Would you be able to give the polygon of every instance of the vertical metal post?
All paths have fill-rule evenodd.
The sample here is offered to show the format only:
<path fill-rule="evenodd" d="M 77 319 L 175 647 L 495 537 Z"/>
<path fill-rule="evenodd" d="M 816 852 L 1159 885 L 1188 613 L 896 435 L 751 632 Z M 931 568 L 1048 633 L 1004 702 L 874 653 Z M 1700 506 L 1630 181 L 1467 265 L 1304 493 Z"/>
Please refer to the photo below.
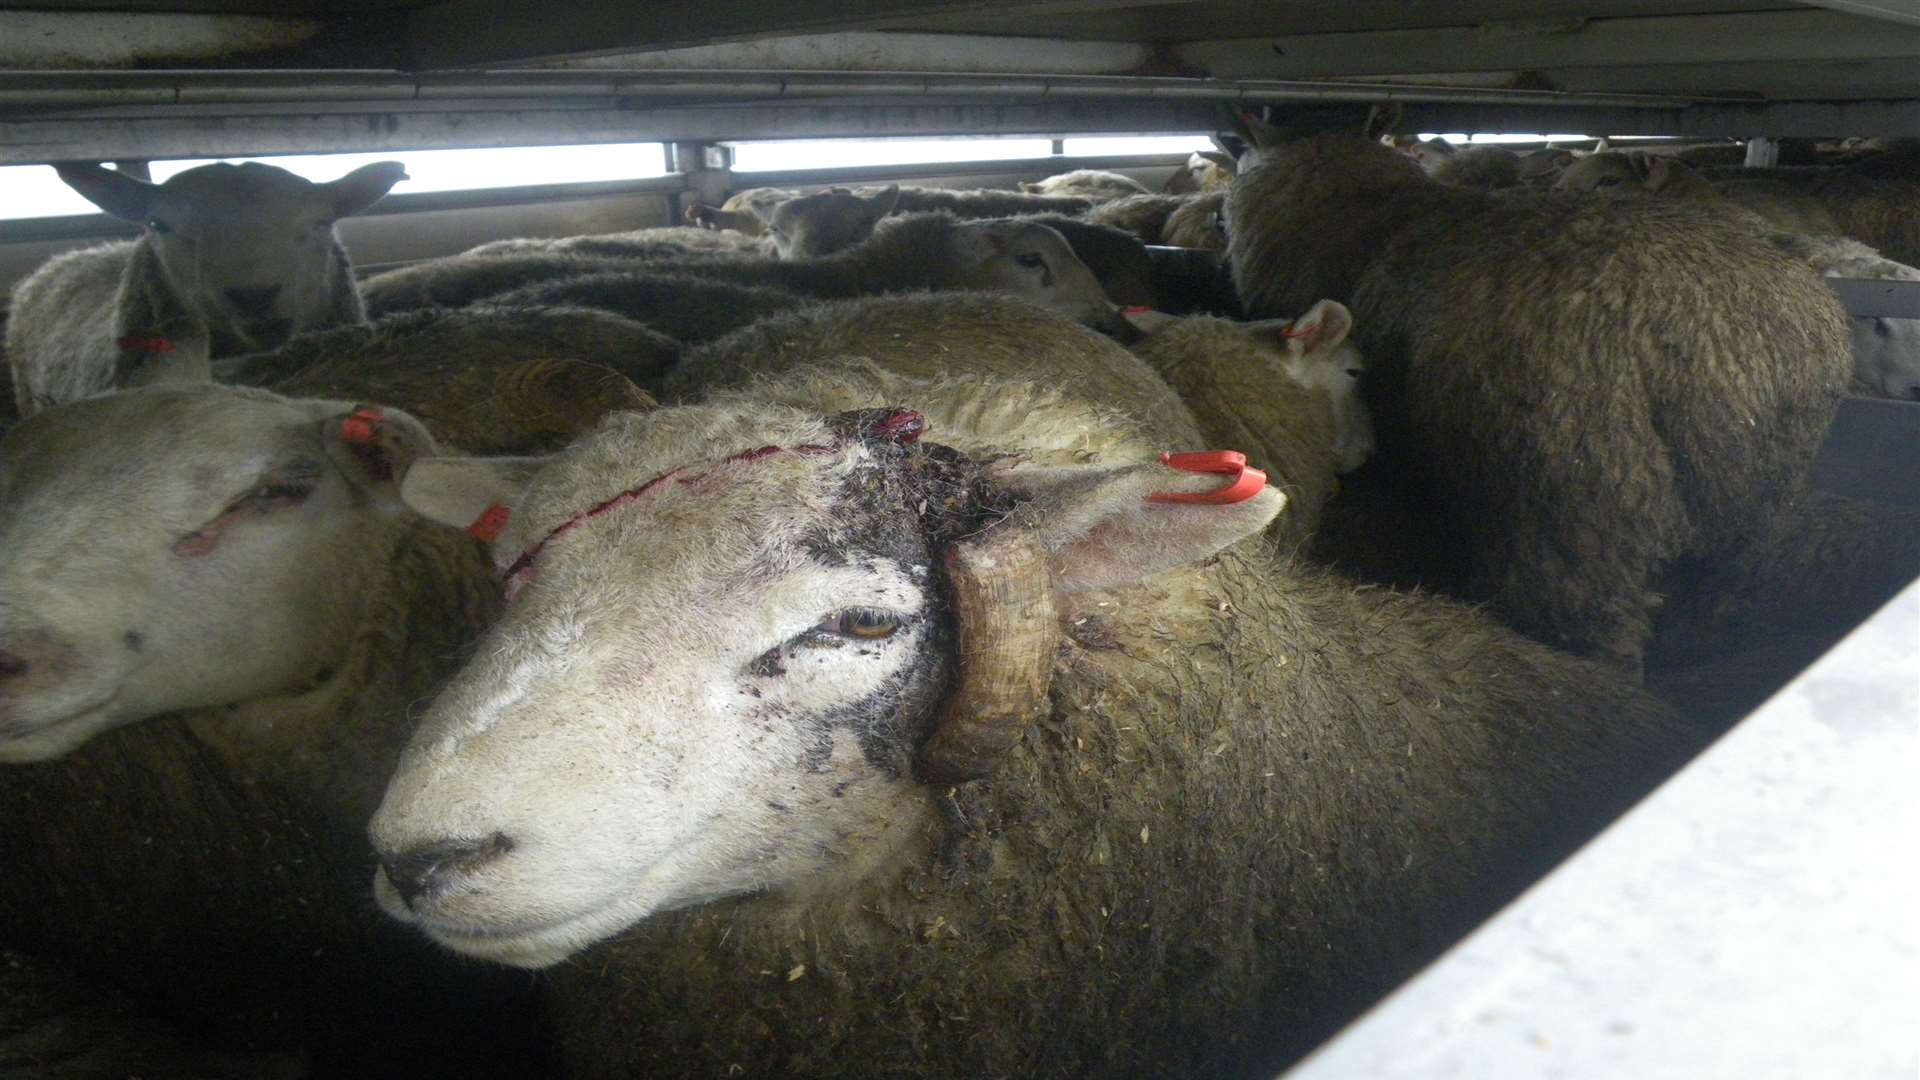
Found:
<path fill-rule="evenodd" d="M 672 210 L 677 220 L 685 202 L 696 201 L 718 206 L 725 201 L 732 188 L 731 164 L 732 154 L 730 148 L 721 145 L 698 142 L 679 142 L 672 144 L 673 169 L 684 177 L 686 186 L 680 196 L 673 201 Z"/>
<path fill-rule="evenodd" d="M 1779 141 L 1771 137 L 1752 137 L 1746 143 L 1746 155 L 1744 164 L 1749 167 L 1771 167 L 1777 164 L 1779 155 Z"/>

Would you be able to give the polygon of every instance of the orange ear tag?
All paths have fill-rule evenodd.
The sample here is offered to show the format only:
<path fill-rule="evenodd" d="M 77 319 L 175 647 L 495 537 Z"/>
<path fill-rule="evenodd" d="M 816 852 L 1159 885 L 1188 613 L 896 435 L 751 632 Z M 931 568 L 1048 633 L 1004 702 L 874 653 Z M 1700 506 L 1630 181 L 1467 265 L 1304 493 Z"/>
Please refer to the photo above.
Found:
<path fill-rule="evenodd" d="M 340 434 L 343 441 L 350 443 L 370 443 L 374 441 L 378 427 L 384 420 L 384 410 L 373 406 L 360 406 L 341 421 Z"/>
<path fill-rule="evenodd" d="M 1240 451 L 1162 453 L 1159 458 L 1163 464 L 1178 471 L 1231 476 L 1232 480 L 1225 486 L 1210 492 L 1160 492 L 1147 495 L 1147 501 L 1168 503 L 1222 505 L 1241 502 L 1253 498 L 1266 486 L 1266 475 L 1263 471 L 1247 467 L 1245 455 Z"/>
<path fill-rule="evenodd" d="M 470 536 L 483 542 L 490 543 L 497 539 L 508 523 L 511 517 L 511 508 L 500 504 L 492 504 L 465 530 Z"/>

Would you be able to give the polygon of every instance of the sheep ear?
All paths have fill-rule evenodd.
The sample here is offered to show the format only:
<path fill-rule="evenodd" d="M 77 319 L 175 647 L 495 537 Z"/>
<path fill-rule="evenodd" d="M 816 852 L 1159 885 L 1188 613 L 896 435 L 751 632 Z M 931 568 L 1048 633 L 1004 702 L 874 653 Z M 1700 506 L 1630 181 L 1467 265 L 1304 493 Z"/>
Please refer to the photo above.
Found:
<path fill-rule="evenodd" d="M 1351 313 L 1343 304 L 1331 299 L 1323 299 L 1312 307 L 1307 313 L 1292 321 L 1282 333 L 1288 351 L 1296 355 L 1309 356 L 1328 353 L 1342 345 L 1351 332 L 1353 323 Z"/>
<path fill-rule="evenodd" d="M 65 183 L 102 210 L 115 217 L 143 224 L 148 220 L 153 200 L 160 187 L 95 163 L 66 162 L 54 164 L 55 170 Z"/>
<path fill-rule="evenodd" d="M 395 184 L 408 178 L 403 163 L 396 161 L 382 161 L 363 166 L 338 179 L 323 185 L 333 205 L 335 215 L 341 217 L 349 216 L 363 211 L 384 197 Z"/>
<path fill-rule="evenodd" d="M 874 217 L 878 218 L 893 213 L 900 196 L 900 189 L 898 184 L 888 186 L 867 199 L 868 206 Z"/>
<path fill-rule="evenodd" d="M 491 541 L 504 523 L 504 517 L 517 504 L 530 477 L 548 460 L 543 457 L 513 457 L 479 458 L 437 457 L 420 461 L 406 473 L 400 487 L 400 498 L 409 508 L 427 518 L 473 532 L 477 537 Z"/>
<path fill-rule="evenodd" d="M 325 451 L 344 475 L 357 486 L 383 498 L 398 498 L 400 482 L 418 462 L 438 454 L 437 444 L 419 420 L 401 410 L 369 405 L 350 406 L 339 402 L 315 402 L 316 407 L 322 414 L 322 440 Z"/>
<path fill-rule="evenodd" d="M 1234 168 L 1235 162 L 1231 156 L 1223 152 L 1202 150 L 1194 152 L 1194 156 L 1198 156 L 1223 168 L 1230 170 Z"/>
<path fill-rule="evenodd" d="M 1286 497 L 1254 470 L 1246 470 L 1245 483 L 1259 482 L 1256 489 L 1232 501 L 1204 502 L 1168 501 L 1167 496 L 1206 495 L 1233 486 L 1233 476 L 1180 470 L 1161 463 L 1121 467 L 1015 467 L 1002 476 L 1008 488 L 1026 501 L 1023 510 L 1035 527 L 1048 554 L 1057 586 L 1066 591 L 1125 586 L 1177 567 L 1200 562 L 1236 542 L 1263 530 L 1283 508 Z"/>

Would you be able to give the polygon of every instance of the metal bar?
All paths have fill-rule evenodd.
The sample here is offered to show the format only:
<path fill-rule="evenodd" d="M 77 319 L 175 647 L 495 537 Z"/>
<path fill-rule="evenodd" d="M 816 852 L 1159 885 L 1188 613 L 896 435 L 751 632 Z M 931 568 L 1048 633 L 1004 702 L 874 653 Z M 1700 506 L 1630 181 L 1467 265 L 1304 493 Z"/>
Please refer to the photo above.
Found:
<path fill-rule="evenodd" d="M 220 60 L 301 46 L 320 33 L 325 24 L 317 19 L 262 17 L 254 15 L 0 10 L 0 66 L 11 68 L 69 68 L 93 66 L 130 66 Z"/>
<path fill-rule="evenodd" d="M 875 72 L 1046 73 L 1050 75 L 1120 75 L 1138 72 L 1154 58 L 1153 47 L 1139 42 L 1111 40 L 1076 40 L 1048 37 L 935 33 L 849 31 L 825 34 L 799 34 L 749 41 L 557 61 L 552 66 L 574 69 L 613 68 L 628 70 L 868 71 Z"/>
<path fill-rule="evenodd" d="M 1908 318 L 1920 319 L 1920 281 L 1824 278 L 1829 287 L 1838 295 L 1849 313 L 1857 317 Z"/>
<path fill-rule="evenodd" d="M 887 22 L 933 15 L 949 16 L 971 12 L 1012 15 L 1025 11 L 1094 10 L 1146 6 L 1154 0 L 972 0 L 865 0 L 857 5 L 838 0 L 785 0 L 781 3 L 701 3 L 696 0 L 648 0 L 647 4 L 618 0 L 565 0 L 532 6 L 518 0 L 447 0 L 409 14 L 406 37 L 416 69 L 478 66 L 570 56 L 711 44 L 745 38 L 869 28 Z"/>
<path fill-rule="evenodd" d="M 1055 156 L 836 168 L 768 171 L 738 171 L 733 174 L 734 191 L 749 187 L 801 188 L 839 184 L 881 184 L 930 176 L 951 177 L 1016 174 L 1050 175 L 1078 169 L 1124 170 L 1178 167 L 1185 162 L 1187 155 Z"/>
<path fill-rule="evenodd" d="M 1796 0 L 1798 2 L 1872 18 L 1920 26 L 1920 3 L 1915 0 Z"/>
<path fill-rule="evenodd" d="M 24 164 L 76 159 L 168 158 L 646 141 L 706 141 L 808 137 L 928 136 L 991 133 L 1050 135 L 1060 132 L 1177 133 L 1211 130 L 1217 115 L 1205 102 L 1061 100 L 1019 104 L 881 103 L 866 104 L 771 102 L 736 108 L 698 107 L 485 112 L 292 114 L 280 116 L 225 116 L 198 114 L 118 119 L 107 116 L 81 121 L 65 117 L 0 122 L 0 164 Z"/>
<path fill-rule="evenodd" d="M 1220 78 L 1306 78 L 1347 75 L 1543 70 L 1568 67 L 1604 67 L 1618 64 L 1692 66 L 1731 61 L 1840 61 L 1920 56 L 1920 30 L 1823 10 L 1793 9 L 1725 14 L 1614 18 L 1563 18 L 1464 26 L 1233 39 L 1185 43 L 1172 50 L 1179 59 Z"/>
<path fill-rule="evenodd" d="M 1576 94 L 1546 91 L 1368 82 L 1026 74 L 969 75 L 960 73 L 541 69 L 466 72 L 412 76 L 387 71 L 133 72 L 0 72 L 0 114 L 8 110 L 196 103 L 364 101 L 557 97 L 663 99 L 693 97 L 717 101 L 858 95 L 1050 98 L 1156 98 L 1210 100 L 1294 100 L 1438 102 L 1672 108 L 1707 100 L 1688 96 L 1604 93 Z"/>

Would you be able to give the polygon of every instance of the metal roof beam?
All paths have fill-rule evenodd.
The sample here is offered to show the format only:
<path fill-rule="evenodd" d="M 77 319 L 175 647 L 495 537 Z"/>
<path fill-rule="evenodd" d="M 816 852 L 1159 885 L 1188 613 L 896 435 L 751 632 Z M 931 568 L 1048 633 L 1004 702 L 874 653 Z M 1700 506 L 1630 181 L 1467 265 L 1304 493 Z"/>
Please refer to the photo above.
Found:
<path fill-rule="evenodd" d="M 1805 9 L 1728 14 L 1630 18 L 1545 20 L 1435 29 L 1376 31 L 1190 42 L 1174 47 L 1176 57 L 1218 78 L 1286 78 L 1535 70 L 1583 67 L 1683 65 L 1762 61 L 1818 62 L 1920 57 L 1920 27 L 1907 28 L 1833 11 Z"/>

